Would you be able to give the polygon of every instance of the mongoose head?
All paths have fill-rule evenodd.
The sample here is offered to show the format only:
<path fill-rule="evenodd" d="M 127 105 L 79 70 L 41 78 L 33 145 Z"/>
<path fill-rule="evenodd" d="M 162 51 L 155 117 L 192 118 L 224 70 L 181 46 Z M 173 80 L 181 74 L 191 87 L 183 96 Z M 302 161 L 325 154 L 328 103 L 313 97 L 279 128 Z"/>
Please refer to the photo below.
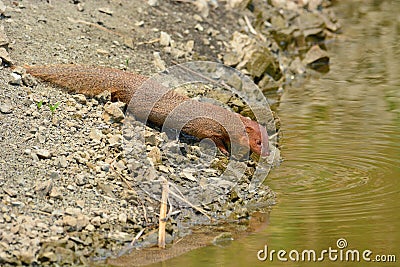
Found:
<path fill-rule="evenodd" d="M 249 146 L 251 151 L 259 155 L 264 156 L 269 156 L 269 144 L 268 134 L 266 128 L 258 123 L 246 117 L 239 115 L 244 125 L 247 135 L 247 139 L 245 135 L 238 141 L 242 145 Z"/>

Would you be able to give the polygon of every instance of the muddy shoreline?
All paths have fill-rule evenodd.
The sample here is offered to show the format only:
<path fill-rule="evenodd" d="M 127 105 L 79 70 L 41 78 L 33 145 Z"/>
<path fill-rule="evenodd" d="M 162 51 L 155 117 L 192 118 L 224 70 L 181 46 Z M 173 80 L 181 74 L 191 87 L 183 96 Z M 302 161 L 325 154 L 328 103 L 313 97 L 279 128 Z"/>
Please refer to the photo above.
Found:
<path fill-rule="evenodd" d="M 256 1 L 230 1 L 223 3 L 202 5 L 171 1 L 79 1 L 69 2 L 1 1 L 0 57 L 2 61 L 0 111 L 1 141 L 3 152 L 0 161 L 0 264 L 7 266 L 20 265 L 88 265 L 95 259 L 108 259 L 108 265 L 126 265 L 135 257 L 135 265 L 156 262 L 138 249 L 156 245 L 161 191 L 160 181 L 165 178 L 179 185 L 179 191 L 191 201 L 171 200 L 172 211 L 167 224 L 167 243 L 182 242 L 177 248 L 164 251 L 168 258 L 181 254 L 180 246 L 191 249 L 213 243 L 210 232 L 230 232 L 234 239 L 249 230 L 248 223 L 237 224 L 250 218 L 255 211 L 268 212 L 275 201 L 275 194 L 265 184 L 250 193 L 248 189 L 260 159 L 251 156 L 247 161 L 233 160 L 234 166 L 243 170 L 243 177 L 232 173 L 235 181 L 232 185 L 218 179 L 230 161 L 225 156 L 194 140 L 182 138 L 179 142 L 169 140 L 166 134 L 134 120 L 127 124 L 122 103 L 109 103 L 110 96 L 106 94 L 90 98 L 80 95 L 71 95 L 58 88 L 36 81 L 17 66 L 37 64 L 74 63 L 89 65 L 100 65 L 150 75 L 176 63 L 204 60 L 220 62 L 236 68 L 253 79 L 273 107 L 279 105 L 279 96 L 291 82 L 306 78 L 316 71 L 326 72 L 329 67 L 329 53 L 323 45 L 341 29 L 331 9 L 331 1 L 272 1 L 268 4 Z M 218 100 L 222 105 L 246 116 L 254 116 L 249 103 L 211 87 L 206 89 L 184 88 L 183 92 L 192 97 Z M 277 116 L 271 115 L 265 122 L 278 150 L 279 122 Z M 194 187 L 202 188 L 205 180 L 212 181 L 217 197 L 204 191 L 194 210 L 192 202 L 197 200 Z M 212 217 L 214 224 L 231 222 L 230 226 L 215 226 L 206 231 L 197 233 L 194 227 L 209 223 Z M 197 244 L 192 242 L 188 234 L 192 231 L 206 238 Z M 279 165 L 280 157 L 278 153 L 268 160 L 269 167 Z M 136 250 L 134 254 L 115 260 L 127 248 Z M 175 151 L 185 151 L 176 157 Z"/>

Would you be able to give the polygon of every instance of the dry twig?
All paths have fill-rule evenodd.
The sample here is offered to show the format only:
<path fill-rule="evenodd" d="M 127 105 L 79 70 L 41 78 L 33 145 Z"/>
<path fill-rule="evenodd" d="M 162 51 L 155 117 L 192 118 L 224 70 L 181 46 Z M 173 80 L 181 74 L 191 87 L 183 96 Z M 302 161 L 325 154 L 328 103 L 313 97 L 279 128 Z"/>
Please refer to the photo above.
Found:
<path fill-rule="evenodd" d="M 168 181 L 165 179 L 162 183 L 162 192 L 161 203 L 159 221 L 158 245 L 158 247 L 163 248 L 165 248 L 165 236 L 166 220 L 168 200 L 168 196 L 169 190 L 168 185 Z"/>

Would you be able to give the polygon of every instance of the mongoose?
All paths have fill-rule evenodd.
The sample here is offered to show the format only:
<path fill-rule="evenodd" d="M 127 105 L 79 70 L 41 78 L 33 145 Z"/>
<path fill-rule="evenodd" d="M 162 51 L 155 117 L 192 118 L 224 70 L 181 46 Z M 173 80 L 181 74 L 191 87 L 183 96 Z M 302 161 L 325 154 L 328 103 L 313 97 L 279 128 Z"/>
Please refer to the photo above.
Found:
<path fill-rule="evenodd" d="M 95 96 L 106 90 L 110 91 L 113 102 L 117 100 L 127 103 L 128 107 L 135 117 L 161 127 L 165 124 L 170 128 L 181 130 L 185 133 L 200 139 L 208 138 L 212 140 L 222 153 L 229 155 L 229 149 L 236 145 L 247 148 L 259 155 L 265 156 L 269 155 L 268 144 L 268 135 L 265 127 L 248 118 L 219 106 L 194 100 L 184 95 L 179 94 L 159 84 L 150 83 L 142 88 L 148 78 L 141 75 L 120 70 L 102 67 L 93 67 L 81 65 L 67 64 L 63 65 L 31 66 L 24 66 L 28 73 L 42 80 L 64 88 L 71 92 L 79 93 L 89 96 Z"/>

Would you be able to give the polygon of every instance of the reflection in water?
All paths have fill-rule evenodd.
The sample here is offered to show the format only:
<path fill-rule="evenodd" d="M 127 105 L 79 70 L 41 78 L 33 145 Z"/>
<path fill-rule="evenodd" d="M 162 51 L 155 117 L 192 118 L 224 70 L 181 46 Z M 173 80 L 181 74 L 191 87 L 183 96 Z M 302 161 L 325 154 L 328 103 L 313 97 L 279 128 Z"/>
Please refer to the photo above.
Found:
<path fill-rule="evenodd" d="M 278 265 L 293 266 L 343 266 L 343 262 L 299 263 L 259 262 L 255 254 L 267 244 L 272 249 L 298 250 L 311 249 L 318 251 L 331 247 L 336 248 L 336 239 L 343 238 L 347 239 L 349 249 L 369 249 L 375 254 L 395 254 L 400 262 L 400 201 L 400 27 L 400 1 L 374 1 L 345 1 L 338 3 L 337 12 L 344 24 L 344 34 L 329 49 L 331 60 L 331 71 L 322 77 L 306 82 L 302 88 L 291 88 L 284 93 L 278 112 L 284 133 L 282 154 L 285 160 L 280 167 L 272 171 L 266 182 L 277 192 L 278 202 L 270 216 L 270 224 L 265 230 L 233 243 L 226 248 L 214 247 L 203 248 L 178 258 L 162 263 L 165 266 L 274 266 Z M 346 263 L 346 266 L 365 266 L 361 263 Z M 381 266 L 396 266 L 392 262 Z"/>

